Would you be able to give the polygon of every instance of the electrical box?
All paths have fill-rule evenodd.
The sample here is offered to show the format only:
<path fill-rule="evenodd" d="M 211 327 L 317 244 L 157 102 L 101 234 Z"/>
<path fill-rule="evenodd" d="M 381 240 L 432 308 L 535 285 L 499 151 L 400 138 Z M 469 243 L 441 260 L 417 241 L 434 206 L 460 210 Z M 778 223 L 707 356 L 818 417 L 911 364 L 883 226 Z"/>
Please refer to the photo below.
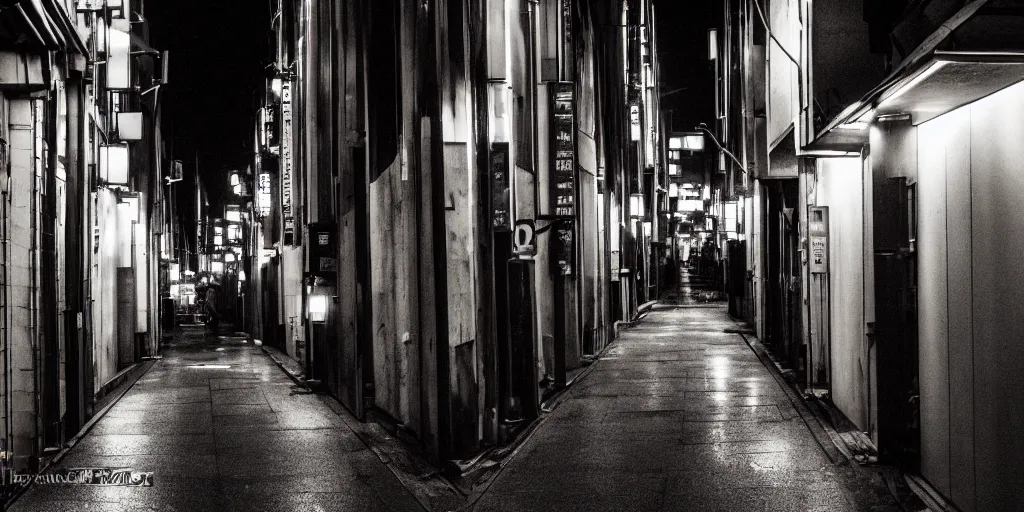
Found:
<path fill-rule="evenodd" d="M 828 226 L 829 228 L 828 207 L 809 207 L 809 236 L 808 240 L 809 246 L 809 258 L 810 272 L 813 274 L 824 274 L 828 272 L 829 238 Z"/>

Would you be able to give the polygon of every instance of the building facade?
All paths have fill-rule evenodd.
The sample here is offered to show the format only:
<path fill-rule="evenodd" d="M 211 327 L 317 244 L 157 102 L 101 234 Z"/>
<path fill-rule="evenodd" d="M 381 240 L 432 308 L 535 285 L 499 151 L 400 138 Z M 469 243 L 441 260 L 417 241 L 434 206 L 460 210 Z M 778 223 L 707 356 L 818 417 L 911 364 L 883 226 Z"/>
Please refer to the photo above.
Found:
<path fill-rule="evenodd" d="M 748 276 L 731 274 L 736 316 L 746 319 L 800 389 L 835 407 L 861 431 L 883 460 L 900 465 L 919 483 L 962 510 L 995 510 L 1016 508 L 1016 484 L 1024 474 L 1018 455 L 1024 449 L 1020 397 L 1003 395 L 996 383 L 1013 383 L 1021 374 L 1024 352 L 1005 335 L 1017 329 L 1018 317 L 1007 310 L 1021 292 L 1015 246 L 1021 223 L 1012 206 L 1021 169 L 1019 114 L 1024 106 L 1021 26 L 1018 1 L 900 2 L 901 10 L 885 2 L 852 3 L 739 0 L 726 3 L 718 57 L 745 64 L 729 66 L 719 89 L 729 105 L 725 120 L 732 135 L 726 146 L 740 156 L 734 167 L 745 210 Z"/>
<path fill-rule="evenodd" d="M 258 273 L 263 337 L 305 365 L 306 378 L 324 386 L 357 416 L 389 423 L 416 443 L 435 461 L 468 457 L 507 439 L 539 412 L 540 402 L 612 341 L 618 323 L 632 321 L 641 305 L 656 298 L 660 290 L 658 258 L 670 252 L 667 243 L 652 253 L 652 243 L 667 240 L 667 191 L 658 100 L 652 3 L 646 0 L 596 2 L 492 0 L 457 2 L 338 2 L 272 1 L 274 40 L 265 106 L 257 113 L 260 157 L 252 176 L 259 222 Z"/>
<path fill-rule="evenodd" d="M 37 470 L 58 453 L 94 414 L 95 405 L 131 366 L 157 351 L 160 335 L 160 275 L 175 246 L 168 186 L 164 181 L 159 89 L 166 79 L 165 57 L 148 45 L 147 20 L 127 3 L 50 1 L 14 3 L 2 10 L 4 30 L 0 43 L 0 130 L 4 148 L 0 156 L 2 265 L 0 272 L 0 331 L 3 410 L 0 437 L 3 471 Z"/>

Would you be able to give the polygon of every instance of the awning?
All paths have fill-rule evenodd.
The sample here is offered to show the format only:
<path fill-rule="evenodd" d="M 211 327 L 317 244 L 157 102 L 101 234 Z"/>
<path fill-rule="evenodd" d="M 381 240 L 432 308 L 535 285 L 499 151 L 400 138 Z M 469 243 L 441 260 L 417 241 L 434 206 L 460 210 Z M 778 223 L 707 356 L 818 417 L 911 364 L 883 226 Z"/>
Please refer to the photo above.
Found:
<path fill-rule="evenodd" d="M 808 148 L 813 149 L 826 149 L 852 151 L 867 142 L 869 122 L 892 117 L 907 120 L 916 126 L 1024 80 L 1024 52 L 947 52 L 935 51 L 929 59 L 901 78 L 874 92 L 868 97 L 853 105 L 836 118 Z"/>
<path fill-rule="evenodd" d="M 965 35 L 971 33 L 983 33 L 987 27 L 996 35 L 1001 34 L 996 28 L 1018 27 L 1021 22 L 1017 19 L 1008 24 L 984 9 L 986 2 L 977 0 L 967 5 L 916 49 L 896 71 L 861 99 L 848 107 L 819 132 L 807 150 L 857 151 L 868 141 L 868 128 L 871 122 L 892 118 L 907 120 L 916 125 L 930 120 L 1024 80 L 1024 49 L 1015 43 L 1007 42 L 1012 51 L 989 51 L 994 40 Z M 961 42 L 957 51 L 940 50 L 955 34 Z"/>
<path fill-rule="evenodd" d="M 69 50 L 88 56 L 87 48 L 66 10 L 53 0 L 3 0 L 0 4 L 0 37 L 8 44 L 19 49 L 28 50 L 46 49 L 51 50 Z"/>

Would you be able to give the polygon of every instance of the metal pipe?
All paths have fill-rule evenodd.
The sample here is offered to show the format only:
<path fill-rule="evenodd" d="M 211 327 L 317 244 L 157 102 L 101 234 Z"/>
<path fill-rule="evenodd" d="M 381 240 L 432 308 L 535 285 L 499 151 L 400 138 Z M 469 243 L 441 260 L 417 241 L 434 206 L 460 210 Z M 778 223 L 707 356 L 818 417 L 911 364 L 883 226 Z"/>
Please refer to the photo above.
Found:
<path fill-rule="evenodd" d="M 536 67 L 537 63 L 538 31 L 536 25 L 537 20 L 536 11 L 539 0 L 527 0 L 527 11 L 529 30 L 529 43 L 527 69 L 527 81 L 528 91 L 531 102 L 531 136 L 530 144 L 534 193 L 534 218 L 540 213 L 539 195 L 539 169 L 540 161 L 538 152 L 539 142 L 539 118 L 538 113 L 537 72 Z"/>

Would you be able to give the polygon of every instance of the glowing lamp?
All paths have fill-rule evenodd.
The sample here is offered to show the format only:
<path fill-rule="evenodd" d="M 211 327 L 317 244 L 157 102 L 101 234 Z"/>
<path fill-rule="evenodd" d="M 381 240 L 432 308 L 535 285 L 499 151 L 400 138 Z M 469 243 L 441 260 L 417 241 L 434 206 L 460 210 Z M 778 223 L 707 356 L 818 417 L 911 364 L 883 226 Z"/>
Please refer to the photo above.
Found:
<path fill-rule="evenodd" d="M 644 218 L 644 207 L 643 196 L 640 194 L 632 194 L 630 197 L 630 214 L 631 218 Z"/>
<path fill-rule="evenodd" d="M 326 321 L 327 311 L 327 296 L 320 294 L 310 295 L 308 308 L 309 318 L 311 322 L 323 323 Z"/>

